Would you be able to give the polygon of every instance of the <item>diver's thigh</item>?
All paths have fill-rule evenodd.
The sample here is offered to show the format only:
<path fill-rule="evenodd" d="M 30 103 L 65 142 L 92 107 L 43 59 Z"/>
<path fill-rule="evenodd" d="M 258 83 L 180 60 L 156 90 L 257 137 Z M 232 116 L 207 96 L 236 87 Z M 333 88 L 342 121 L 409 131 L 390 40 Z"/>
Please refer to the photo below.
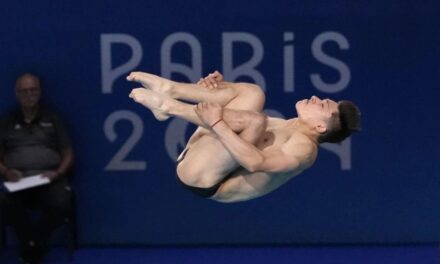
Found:
<path fill-rule="evenodd" d="M 188 149 L 183 159 L 179 163 L 177 169 L 177 173 L 181 180 L 187 184 L 202 183 L 205 185 L 214 184 L 218 182 L 238 166 L 236 162 L 222 144 L 215 137 L 211 136 L 205 135 L 192 144 Z"/>

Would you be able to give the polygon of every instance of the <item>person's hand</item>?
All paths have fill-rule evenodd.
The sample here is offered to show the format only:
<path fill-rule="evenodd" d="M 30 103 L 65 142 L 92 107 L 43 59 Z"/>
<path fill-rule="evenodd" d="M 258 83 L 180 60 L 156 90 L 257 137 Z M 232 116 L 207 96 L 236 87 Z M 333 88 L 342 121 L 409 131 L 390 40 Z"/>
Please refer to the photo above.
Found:
<path fill-rule="evenodd" d="M 216 103 L 209 103 L 201 102 L 195 106 L 195 111 L 201 120 L 207 127 L 212 128 L 213 125 L 218 121 L 222 119 L 223 113 L 223 108 L 220 104 Z"/>
<path fill-rule="evenodd" d="M 42 175 L 42 176 L 47 178 L 51 181 L 52 181 L 59 177 L 61 175 L 56 171 L 50 170 L 52 171 L 45 171 Z"/>
<path fill-rule="evenodd" d="M 15 169 L 8 169 L 5 174 L 4 176 L 6 180 L 7 181 L 12 182 L 16 182 L 20 180 L 23 176 L 21 172 Z"/>
<path fill-rule="evenodd" d="M 219 83 L 223 81 L 223 75 L 218 71 L 214 71 L 216 72 L 211 73 L 207 76 L 203 78 L 200 79 L 196 84 L 205 88 L 212 89 L 217 88 Z"/>

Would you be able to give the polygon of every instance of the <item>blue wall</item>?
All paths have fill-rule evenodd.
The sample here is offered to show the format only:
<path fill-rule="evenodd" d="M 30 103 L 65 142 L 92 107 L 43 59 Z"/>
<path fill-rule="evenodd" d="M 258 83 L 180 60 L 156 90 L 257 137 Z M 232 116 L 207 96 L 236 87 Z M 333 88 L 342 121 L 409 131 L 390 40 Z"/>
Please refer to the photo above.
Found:
<path fill-rule="evenodd" d="M 46 102 L 57 107 L 66 120 L 74 138 L 77 157 L 75 183 L 78 199 L 81 244 L 200 244 L 335 243 L 401 243 L 438 242 L 440 237 L 440 199 L 438 131 L 440 64 L 440 5 L 433 1 L 389 1 L 385 4 L 379 1 L 216 1 L 135 1 L 9 2 L 0 8 L 0 112 L 14 105 L 13 88 L 15 78 L 23 71 L 32 71 L 42 75 Z M 174 157 L 194 127 L 176 119 L 162 123 L 154 120 L 150 112 L 131 102 L 127 96 L 133 85 L 125 81 L 126 72 L 138 69 L 189 82 L 216 69 L 225 72 L 226 78 L 263 84 L 267 94 L 267 111 L 285 117 L 294 117 L 294 101 L 313 95 L 356 101 L 362 110 L 363 131 L 341 145 L 327 145 L 323 147 L 315 166 L 270 195 L 252 201 L 235 204 L 222 204 L 195 197 L 176 183 Z M 122 162 L 110 162 L 118 152 L 125 150 Z M 254 62 L 238 76 L 236 68 Z M 322 85 L 312 81 L 312 75 L 322 80 Z M 177 65 L 186 68 L 186 72 L 175 70 Z"/>

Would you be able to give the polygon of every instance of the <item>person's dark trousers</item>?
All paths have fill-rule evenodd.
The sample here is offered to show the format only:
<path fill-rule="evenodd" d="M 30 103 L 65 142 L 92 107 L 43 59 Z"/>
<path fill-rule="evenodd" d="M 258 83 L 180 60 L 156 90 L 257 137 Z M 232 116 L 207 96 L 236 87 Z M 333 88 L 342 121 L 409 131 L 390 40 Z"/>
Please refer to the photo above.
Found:
<path fill-rule="evenodd" d="M 70 187 L 67 179 L 59 179 L 49 184 L 13 193 L 0 192 L 0 206 L 2 206 L 6 222 L 14 229 L 20 244 L 21 254 L 29 253 L 29 246 L 32 246 L 32 243 L 36 244 L 39 251 L 45 251 L 48 239 L 55 229 L 64 223 L 65 219 L 69 216 L 72 196 Z M 45 252 L 34 252 L 37 256 Z"/>

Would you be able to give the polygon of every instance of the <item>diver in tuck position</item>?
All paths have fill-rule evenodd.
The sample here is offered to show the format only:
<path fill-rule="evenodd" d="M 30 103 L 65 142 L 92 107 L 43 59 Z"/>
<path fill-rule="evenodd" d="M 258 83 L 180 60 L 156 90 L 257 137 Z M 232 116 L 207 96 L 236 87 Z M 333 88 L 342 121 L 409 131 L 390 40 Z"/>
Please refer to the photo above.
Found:
<path fill-rule="evenodd" d="M 134 88 L 129 95 L 134 101 L 143 105 L 152 111 L 157 120 L 165 120 L 171 116 L 182 118 L 199 126 L 189 140 L 186 147 L 178 159 L 177 171 L 178 179 L 187 189 L 200 196 L 222 202 L 238 202 L 260 197 L 276 189 L 312 165 L 316 159 L 319 144 L 326 142 L 336 143 L 341 141 L 360 129 L 360 113 L 356 105 L 349 101 L 335 101 L 328 99 L 321 99 L 315 96 L 296 102 L 297 118 L 285 119 L 269 117 L 262 113 L 265 100 L 265 96 L 260 87 L 249 83 L 232 83 L 224 81 L 220 72 L 215 72 L 202 79 L 196 84 L 175 82 L 152 74 L 140 72 L 132 72 L 126 79 L 142 84 L 143 88 Z M 178 99 L 198 103 L 194 105 L 180 101 Z"/>

